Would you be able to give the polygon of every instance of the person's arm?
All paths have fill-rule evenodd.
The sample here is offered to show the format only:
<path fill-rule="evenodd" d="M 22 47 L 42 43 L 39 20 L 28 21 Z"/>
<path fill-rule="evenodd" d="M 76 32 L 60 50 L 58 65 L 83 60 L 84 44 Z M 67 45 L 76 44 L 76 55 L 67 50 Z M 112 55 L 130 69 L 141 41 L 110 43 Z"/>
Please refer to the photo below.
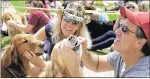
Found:
<path fill-rule="evenodd" d="M 107 56 L 105 55 L 98 55 L 87 53 L 89 52 L 86 47 L 86 41 L 87 40 L 83 39 L 82 44 L 83 47 L 82 48 L 83 52 L 82 57 L 82 61 L 85 66 L 89 69 L 93 71 L 98 72 L 106 71 L 113 70 L 113 68 L 109 63 L 107 59 Z"/>
<path fill-rule="evenodd" d="M 33 35 L 37 40 L 43 40 L 41 41 L 46 40 L 47 36 L 46 37 L 45 26 L 42 27 L 42 28 Z"/>
<path fill-rule="evenodd" d="M 21 24 L 10 20 L 6 22 L 8 23 L 7 24 L 11 26 L 15 26 L 15 27 L 24 31 L 25 32 L 30 32 L 33 28 L 35 26 L 28 24 L 27 25 Z"/>

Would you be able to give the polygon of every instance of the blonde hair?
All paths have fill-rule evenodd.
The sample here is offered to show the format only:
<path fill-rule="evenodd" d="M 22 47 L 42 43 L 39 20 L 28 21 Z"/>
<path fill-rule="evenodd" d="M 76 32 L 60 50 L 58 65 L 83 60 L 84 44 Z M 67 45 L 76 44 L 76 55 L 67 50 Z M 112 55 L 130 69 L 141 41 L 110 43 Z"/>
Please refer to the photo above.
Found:
<path fill-rule="evenodd" d="M 65 38 L 62 36 L 64 36 L 61 29 L 61 23 L 63 15 L 63 11 L 64 10 L 60 9 L 57 16 L 58 18 L 56 24 L 54 25 L 52 29 L 53 29 L 52 41 L 55 43 L 57 43 Z M 88 35 L 90 35 L 86 27 L 86 24 L 82 23 L 81 26 L 73 35 L 78 36 L 79 36 L 83 37 L 87 39 L 87 47 L 90 48 L 91 48 L 91 43 L 92 45 L 91 41 L 91 37 Z"/>
<path fill-rule="evenodd" d="M 141 2 L 137 5 L 139 6 L 139 11 L 142 12 L 149 12 L 149 7 L 147 3 L 145 2 Z"/>

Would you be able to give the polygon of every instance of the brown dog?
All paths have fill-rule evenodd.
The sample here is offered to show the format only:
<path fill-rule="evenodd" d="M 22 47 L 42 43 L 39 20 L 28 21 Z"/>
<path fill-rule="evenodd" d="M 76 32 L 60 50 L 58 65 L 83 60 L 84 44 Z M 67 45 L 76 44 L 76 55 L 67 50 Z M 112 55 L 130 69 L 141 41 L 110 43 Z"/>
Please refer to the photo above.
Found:
<path fill-rule="evenodd" d="M 40 77 L 72 77 L 70 73 L 62 59 L 58 52 L 59 51 L 54 49 L 51 54 L 51 60 L 47 62 L 49 63 L 47 65 L 43 72 L 38 76 Z M 80 47 L 81 45 L 78 39 L 76 39 L 78 38 L 74 36 L 70 36 L 66 39 L 65 40 L 66 43 L 65 44 L 69 45 L 76 53 L 77 54 L 80 56 L 81 54 L 80 50 L 81 48 Z"/>
<path fill-rule="evenodd" d="M 23 55 L 25 51 L 32 51 L 38 56 L 42 55 L 43 54 L 43 50 L 42 52 L 44 45 L 44 43 L 35 39 L 31 34 L 18 34 L 14 36 L 11 42 L 11 45 L 5 48 L 4 52 L 3 53 L 4 55 L 2 56 L 1 65 L 2 69 L 1 67 L 2 71 L 1 69 L 1 76 L 4 77 L 25 77 L 30 74 L 29 70 L 30 70 L 29 60 L 24 56 Z"/>
<path fill-rule="evenodd" d="M 18 29 L 14 26 L 11 26 L 7 25 L 7 21 L 11 20 L 20 24 L 26 25 L 27 23 L 27 22 L 26 18 L 24 14 L 19 12 L 14 13 L 10 13 L 9 12 L 2 14 L 1 19 L 3 23 L 3 25 L 4 25 L 5 22 L 6 26 L 3 26 L 1 27 L 5 27 L 7 30 L 8 34 L 11 38 L 17 34 L 21 34 L 24 32 L 22 30 Z"/>

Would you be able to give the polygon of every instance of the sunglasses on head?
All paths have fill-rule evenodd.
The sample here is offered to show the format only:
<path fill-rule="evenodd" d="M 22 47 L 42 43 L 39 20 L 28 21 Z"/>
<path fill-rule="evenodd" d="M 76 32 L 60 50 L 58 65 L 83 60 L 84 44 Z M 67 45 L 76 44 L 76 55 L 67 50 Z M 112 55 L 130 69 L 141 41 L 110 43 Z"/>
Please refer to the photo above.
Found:
<path fill-rule="evenodd" d="M 130 32 L 134 34 L 136 34 L 136 33 L 131 31 L 127 28 L 128 27 L 122 24 L 121 27 L 123 32 L 126 33 Z"/>
<path fill-rule="evenodd" d="M 78 25 L 82 23 L 80 22 L 75 20 L 70 18 L 71 17 L 64 16 L 63 19 L 64 20 L 67 22 L 72 22 L 73 25 Z"/>

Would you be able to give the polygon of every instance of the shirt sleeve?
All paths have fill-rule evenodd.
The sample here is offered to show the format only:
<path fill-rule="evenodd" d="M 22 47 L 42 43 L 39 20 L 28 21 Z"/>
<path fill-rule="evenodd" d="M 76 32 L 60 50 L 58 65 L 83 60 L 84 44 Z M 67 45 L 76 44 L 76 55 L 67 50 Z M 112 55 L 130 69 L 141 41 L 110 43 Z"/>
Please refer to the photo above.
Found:
<path fill-rule="evenodd" d="M 38 21 L 40 17 L 39 15 L 34 14 L 32 15 L 31 15 L 29 19 L 28 24 L 33 25 L 35 28 L 38 23 Z"/>
<path fill-rule="evenodd" d="M 115 68 L 116 68 L 117 62 L 120 56 L 118 52 L 114 51 L 116 52 L 112 52 L 107 55 L 107 59 L 110 64 Z"/>

